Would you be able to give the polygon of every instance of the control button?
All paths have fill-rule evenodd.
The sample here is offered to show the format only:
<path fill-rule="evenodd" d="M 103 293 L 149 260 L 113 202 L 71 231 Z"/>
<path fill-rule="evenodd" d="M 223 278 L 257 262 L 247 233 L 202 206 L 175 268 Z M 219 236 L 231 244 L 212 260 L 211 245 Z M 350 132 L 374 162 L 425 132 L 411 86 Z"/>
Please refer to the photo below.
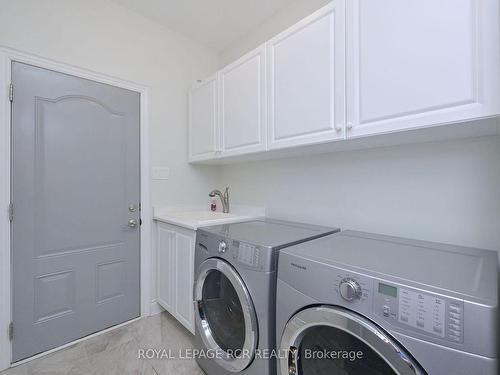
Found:
<path fill-rule="evenodd" d="M 452 330 L 456 331 L 460 331 L 461 329 L 462 328 L 458 325 L 454 324 L 449 324 L 449 328 Z"/>
<path fill-rule="evenodd" d="M 390 313 L 390 307 L 386 305 L 384 306 L 383 307 L 383 315 L 386 317 L 388 317 Z"/>
<path fill-rule="evenodd" d="M 449 315 L 451 318 L 456 319 L 460 319 L 460 315 L 456 313 L 450 312 Z"/>
<path fill-rule="evenodd" d="M 347 301 L 353 301 L 354 299 L 358 299 L 361 297 L 362 293 L 360 285 L 354 280 L 350 278 L 344 278 L 340 283 L 339 287 L 340 293 L 343 299 Z"/>
<path fill-rule="evenodd" d="M 417 319 L 416 324 L 417 326 L 421 328 L 424 328 L 424 321 L 418 320 Z"/>
<path fill-rule="evenodd" d="M 442 334 L 442 329 L 443 328 L 434 326 L 433 329 L 434 332 L 440 334 Z"/>
<path fill-rule="evenodd" d="M 408 317 L 404 315 L 401 315 L 400 318 L 400 320 L 404 322 L 408 322 Z"/>
<path fill-rule="evenodd" d="M 460 320 L 452 318 L 450 318 L 449 321 L 453 324 L 460 325 L 461 321 L 460 323 Z"/>
<path fill-rule="evenodd" d="M 460 308 L 459 306 L 450 304 L 449 309 L 450 312 L 457 313 L 457 314 L 460 313 Z"/>
<path fill-rule="evenodd" d="M 227 245 L 225 241 L 220 241 L 218 247 L 219 254 L 220 253 L 225 253 L 227 248 Z"/>

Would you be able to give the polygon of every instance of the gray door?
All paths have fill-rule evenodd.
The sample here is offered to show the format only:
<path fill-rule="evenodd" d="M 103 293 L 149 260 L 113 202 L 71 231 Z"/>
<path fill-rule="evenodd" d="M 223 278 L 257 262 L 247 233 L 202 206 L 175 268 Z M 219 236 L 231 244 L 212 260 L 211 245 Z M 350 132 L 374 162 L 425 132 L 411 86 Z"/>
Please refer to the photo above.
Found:
<path fill-rule="evenodd" d="M 15 214 L 12 226 L 13 278 L 13 314 L 14 326 L 13 361 L 17 361 L 136 317 L 140 315 L 140 232 L 138 227 L 140 188 L 139 127 L 140 95 L 135 92 L 20 63 L 12 63 L 14 94 L 12 116 L 12 197 Z"/>

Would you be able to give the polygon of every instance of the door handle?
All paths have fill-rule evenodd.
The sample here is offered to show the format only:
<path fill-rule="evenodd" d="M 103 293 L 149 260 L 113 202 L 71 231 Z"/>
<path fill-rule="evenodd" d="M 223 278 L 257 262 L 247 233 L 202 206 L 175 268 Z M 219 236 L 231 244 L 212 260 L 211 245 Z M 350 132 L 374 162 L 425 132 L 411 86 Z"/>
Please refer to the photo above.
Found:
<path fill-rule="evenodd" d="M 133 229 L 135 229 L 138 225 L 137 221 L 134 219 L 129 219 L 128 222 L 128 226 Z"/>

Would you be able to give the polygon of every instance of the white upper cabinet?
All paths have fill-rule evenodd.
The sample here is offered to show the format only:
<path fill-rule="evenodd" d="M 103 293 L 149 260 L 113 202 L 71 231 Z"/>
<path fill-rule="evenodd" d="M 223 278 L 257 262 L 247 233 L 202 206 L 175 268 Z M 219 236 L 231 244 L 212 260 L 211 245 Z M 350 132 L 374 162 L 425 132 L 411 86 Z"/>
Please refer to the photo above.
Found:
<path fill-rule="evenodd" d="M 348 137 L 410 129 L 495 115 L 499 113 L 499 19 L 498 0 L 349 0 L 347 7 L 347 117 Z"/>
<path fill-rule="evenodd" d="M 219 81 L 220 128 L 221 138 L 221 156 L 232 155 L 266 150 L 266 84 L 265 47 L 261 46 L 221 70 L 218 77 Z"/>
<path fill-rule="evenodd" d="M 454 124 L 500 115 L 500 0 L 335 0 L 220 71 L 217 75 L 198 84 L 190 93 L 190 161 L 211 161 L 221 156 L 237 156 L 270 150 L 325 143 L 333 143 L 323 149 L 340 149 L 371 143 L 370 139 L 348 142 L 352 138 L 426 128 L 426 134 L 442 132 L 451 139 L 460 133 L 455 125 L 433 129 L 438 125 Z M 276 156 L 288 152 L 275 151 Z M 413 137 L 406 133 L 410 142 Z"/>
<path fill-rule="evenodd" d="M 194 161 L 214 158 L 218 147 L 217 140 L 217 83 L 216 76 L 211 77 L 198 83 L 189 91 L 189 161 Z"/>
<path fill-rule="evenodd" d="M 268 44 L 268 91 L 269 99 L 268 148 L 273 149 L 329 141 L 344 138 L 345 110 L 345 89 L 344 84 L 345 68 L 345 0 L 334 1 L 270 40 Z"/>

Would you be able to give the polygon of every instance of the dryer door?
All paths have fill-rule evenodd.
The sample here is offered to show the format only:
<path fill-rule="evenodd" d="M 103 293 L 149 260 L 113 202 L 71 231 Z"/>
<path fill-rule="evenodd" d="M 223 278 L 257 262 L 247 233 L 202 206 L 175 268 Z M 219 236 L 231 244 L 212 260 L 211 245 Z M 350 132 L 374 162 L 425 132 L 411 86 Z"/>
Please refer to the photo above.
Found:
<path fill-rule="evenodd" d="M 209 258 L 198 267 L 198 275 L 194 290 L 196 325 L 197 331 L 206 347 L 215 356 L 214 360 L 223 368 L 232 372 L 239 372 L 245 369 L 254 359 L 258 336 L 256 313 L 249 293 L 243 281 L 236 271 L 230 264 L 223 260 L 215 258 Z"/>
<path fill-rule="evenodd" d="M 345 309 L 331 306 L 322 306 L 305 309 L 299 312 L 287 323 L 281 341 L 281 352 L 288 354 L 280 358 L 280 375 L 424 375 L 425 373 L 409 354 L 389 335 L 372 322 L 355 313 Z"/>

